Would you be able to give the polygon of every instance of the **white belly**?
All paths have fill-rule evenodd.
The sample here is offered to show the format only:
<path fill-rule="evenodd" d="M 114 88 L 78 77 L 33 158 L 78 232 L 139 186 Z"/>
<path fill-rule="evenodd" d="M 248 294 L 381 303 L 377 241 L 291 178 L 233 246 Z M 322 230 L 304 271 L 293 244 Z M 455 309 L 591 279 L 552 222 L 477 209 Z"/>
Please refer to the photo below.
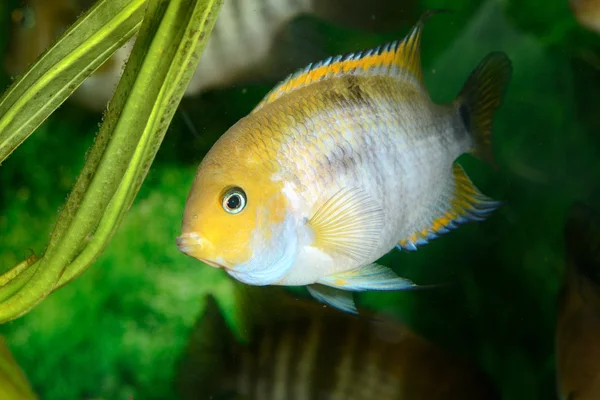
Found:
<path fill-rule="evenodd" d="M 384 222 L 376 246 L 366 258 L 356 259 L 337 253 L 332 254 L 312 246 L 311 235 L 305 235 L 307 240 L 300 240 L 299 252 L 293 267 L 279 284 L 286 285 L 304 285 L 316 283 L 320 278 L 355 269 L 374 262 L 393 249 L 399 241 L 412 235 L 426 217 L 430 216 L 440 196 L 452 179 L 452 163 L 460 153 L 459 147 L 450 145 L 439 135 L 427 134 L 416 140 L 399 136 L 394 146 L 380 146 L 372 155 L 362 157 L 367 160 L 353 171 L 341 171 L 336 174 L 333 186 L 330 181 L 320 182 L 315 179 L 310 184 L 302 185 L 305 192 L 298 194 L 288 184 L 286 195 L 295 209 L 294 213 L 298 216 L 298 229 L 303 229 L 302 222 L 311 218 L 319 207 L 339 190 L 346 187 L 360 187 L 378 202 L 384 213 Z M 318 199 L 312 204 L 308 203 L 308 199 Z"/>

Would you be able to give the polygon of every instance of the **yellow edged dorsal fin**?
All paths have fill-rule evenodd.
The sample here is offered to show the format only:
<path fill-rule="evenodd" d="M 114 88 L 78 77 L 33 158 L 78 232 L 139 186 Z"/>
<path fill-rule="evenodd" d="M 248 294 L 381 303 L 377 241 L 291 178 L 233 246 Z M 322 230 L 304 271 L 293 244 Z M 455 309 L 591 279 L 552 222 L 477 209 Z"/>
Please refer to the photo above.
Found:
<path fill-rule="evenodd" d="M 384 224 L 384 212 L 380 205 L 367 193 L 359 188 L 348 188 L 341 190 L 324 203 L 307 223 L 314 231 L 314 246 L 328 252 L 340 253 L 360 261 L 366 259 L 377 246 Z"/>
<path fill-rule="evenodd" d="M 387 75 L 409 80 L 419 86 L 423 86 L 423 79 L 420 58 L 420 46 L 423 24 L 433 14 L 446 11 L 444 9 L 425 12 L 406 37 L 401 41 L 396 41 L 365 51 L 330 57 L 325 60 L 309 65 L 293 74 L 273 88 L 255 108 L 252 113 L 256 112 L 265 105 L 274 101 L 286 94 L 315 82 L 334 77 L 348 75 Z"/>
<path fill-rule="evenodd" d="M 462 224 L 472 221 L 482 221 L 494 210 L 500 206 L 502 202 L 494 201 L 481 193 L 470 180 L 460 165 L 453 164 L 453 183 L 438 201 L 436 206 L 424 219 L 420 226 L 415 227 L 414 233 L 410 236 L 399 241 L 397 248 L 401 250 L 416 251 L 418 246 L 422 246 L 441 235 L 446 233 Z"/>

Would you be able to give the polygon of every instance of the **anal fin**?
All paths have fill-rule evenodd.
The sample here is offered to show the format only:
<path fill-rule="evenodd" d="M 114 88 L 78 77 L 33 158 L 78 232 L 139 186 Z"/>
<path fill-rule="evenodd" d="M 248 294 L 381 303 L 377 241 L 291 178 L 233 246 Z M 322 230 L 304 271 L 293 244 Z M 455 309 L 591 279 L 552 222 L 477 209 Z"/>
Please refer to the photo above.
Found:
<path fill-rule="evenodd" d="M 417 226 L 413 234 L 399 241 L 397 245 L 398 250 L 416 251 L 418 247 L 425 245 L 434 239 L 455 229 L 460 225 L 472 221 L 483 221 L 493 211 L 503 204 L 484 195 L 476 188 L 460 165 L 453 164 L 453 175 L 454 183 L 440 199 L 421 222 L 421 226 Z"/>
<path fill-rule="evenodd" d="M 357 315 L 358 313 L 353 298 L 353 293 L 331 287 L 317 284 L 307 286 L 309 293 L 317 300 L 325 304 L 347 313 Z"/>
<path fill-rule="evenodd" d="M 392 269 L 376 264 L 370 264 L 359 268 L 322 278 L 318 282 L 321 284 L 346 290 L 358 292 L 369 291 L 394 291 L 407 289 L 417 286 L 409 280 L 397 276 Z"/>
<path fill-rule="evenodd" d="M 398 276 L 389 268 L 376 264 L 371 264 L 352 270 L 332 275 L 319 279 L 318 283 L 307 286 L 310 293 L 317 300 L 340 310 L 352 314 L 358 314 L 355 305 L 352 292 L 377 291 L 396 291 L 417 288 L 419 287 L 412 282 Z"/>

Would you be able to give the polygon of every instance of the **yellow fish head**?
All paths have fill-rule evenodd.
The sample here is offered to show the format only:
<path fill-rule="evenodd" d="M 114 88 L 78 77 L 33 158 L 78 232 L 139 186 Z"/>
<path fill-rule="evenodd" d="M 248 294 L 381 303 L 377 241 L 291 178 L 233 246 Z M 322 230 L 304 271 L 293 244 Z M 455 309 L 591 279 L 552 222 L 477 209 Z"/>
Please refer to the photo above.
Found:
<path fill-rule="evenodd" d="M 293 231 L 287 200 L 282 191 L 281 182 L 271 179 L 274 173 L 272 165 L 264 155 L 250 144 L 236 139 L 237 135 L 232 135 L 228 132 L 213 146 L 200 165 L 186 202 L 182 224 L 182 233 L 177 239 L 178 250 L 214 267 L 222 268 L 242 282 L 259 285 L 271 283 L 279 279 L 292 261 L 285 262 L 286 268 L 276 265 L 281 258 L 293 259 L 287 241 Z M 261 270 L 263 275 L 257 277 L 256 270 Z"/>

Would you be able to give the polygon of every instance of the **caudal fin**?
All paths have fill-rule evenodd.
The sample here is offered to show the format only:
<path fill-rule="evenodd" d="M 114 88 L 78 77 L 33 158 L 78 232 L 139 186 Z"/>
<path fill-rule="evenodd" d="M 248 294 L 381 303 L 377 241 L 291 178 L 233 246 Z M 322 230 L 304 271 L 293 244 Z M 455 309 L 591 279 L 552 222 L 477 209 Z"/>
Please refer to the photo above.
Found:
<path fill-rule="evenodd" d="M 474 147 L 471 149 L 471 153 L 493 165 L 494 161 L 491 141 L 492 125 L 494 112 L 499 108 L 512 74 L 512 67 L 511 62 L 505 54 L 500 52 L 493 52 L 483 59 L 467 80 L 456 100 L 460 116 L 467 131 L 473 138 Z"/>

